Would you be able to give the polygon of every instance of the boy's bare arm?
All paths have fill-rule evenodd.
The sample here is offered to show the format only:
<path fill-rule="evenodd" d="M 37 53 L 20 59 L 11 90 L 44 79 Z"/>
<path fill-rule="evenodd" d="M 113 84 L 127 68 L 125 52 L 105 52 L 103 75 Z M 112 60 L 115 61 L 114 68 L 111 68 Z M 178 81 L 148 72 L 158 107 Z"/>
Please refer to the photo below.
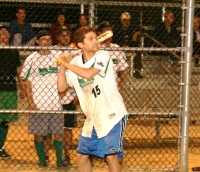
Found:
<path fill-rule="evenodd" d="M 17 81 L 18 79 L 20 89 L 19 96 L 21 99 L 25 98 L 26 95 L 25 90 L 25 83 L 24 82 L 20 76 L 22 69 L 22 67 L 21 66 L 17 68 Z"/>
<path fill-rule="evenodd" d="M 61 64 L 60 67 L 59 74 L 58 72 L 57 84 L 57 88 L 59 93 L 62 93 L 66 91 L 68 87 L 67 78 L 66 80 L 65 70 L 66 70 L 65 66 Z"/>
<path fill-rule="evenodd" d="M 77 74 L 79 76 L 83 78 L 88 79 L 88 80 L 92 78 L 99 73 L 100 70 L 95 68 L 85 68 L 74 65 L 69 63 L 65 63 L 65 65 L 64 63 L 65 67 Z"/>
<path fill-rule="evenodd" d="M 24 80 L 25 86 L 25 92 L 27 97 L 28 103 L 28 109 L 31 110 L 37 110 L 37 108 L 33 100 L 32 90 L 32 86 L 30 81 L 26 80 L 25 82 Z"/>
<path fill-rule="evenodd" d="M 62 66 L 70 70 L 75 73 L 79 76 L 86 79 L 90 79 L 92 78 L 99 73 L 99 69 L 93 68 L 83 68 L 70 63 L 70 62 L 74 57 L 74 53 L 70 53 L 66 54 L 63 54 L 63 55 L 59 57 L 60 64 L 63 64 L 60 66 Z"/>

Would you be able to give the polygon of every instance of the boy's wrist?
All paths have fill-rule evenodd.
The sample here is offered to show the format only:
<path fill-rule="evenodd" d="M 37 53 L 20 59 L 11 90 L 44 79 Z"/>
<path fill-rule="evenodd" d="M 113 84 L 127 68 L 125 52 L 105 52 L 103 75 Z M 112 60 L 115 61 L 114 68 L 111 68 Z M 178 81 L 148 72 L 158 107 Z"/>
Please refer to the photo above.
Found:
<path fill-rule="evenodd" d="M 65 62 L 64 65 L 67 70 L 68 68 L 69 63 L 67 62 Z"/>

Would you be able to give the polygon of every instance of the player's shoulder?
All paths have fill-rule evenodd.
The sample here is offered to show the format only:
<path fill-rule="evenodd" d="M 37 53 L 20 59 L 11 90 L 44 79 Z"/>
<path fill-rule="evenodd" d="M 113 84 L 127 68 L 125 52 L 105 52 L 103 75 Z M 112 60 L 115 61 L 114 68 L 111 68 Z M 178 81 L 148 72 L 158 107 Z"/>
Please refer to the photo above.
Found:
<path fill-rule="evenodd" d="M 72 59 L 70 63 L 73 64 L 77 64 L 81 63 L 82 59 L 82 54 L 78 54 L 80 55 L 77 55 Z"/>
<path fill-rule="evenodd" d="M 109 51 L 101 50 L 97 51 L 99 52 L 95 52 L 97 53 L 93 56 L 93 60 L 97 62 L 102 62 L 107 63 L 110 59 L 111 58 L 110 55 Z"/>
<path fill-rule="evenodd" d="M 99 50 L 98 53 L 97 51 L 95 55 L 98 56 L 103 56 L 101 55 L 105 56 L 110 57 L 109 51 L 103 50 Z"/>
<path fill-rule="evenodd" d="M 29 61 L 33 59 L 38 55 L 36 54 L 40 54 L 36 51 L 32 53 L 26 58 L 26 61 Z"/>

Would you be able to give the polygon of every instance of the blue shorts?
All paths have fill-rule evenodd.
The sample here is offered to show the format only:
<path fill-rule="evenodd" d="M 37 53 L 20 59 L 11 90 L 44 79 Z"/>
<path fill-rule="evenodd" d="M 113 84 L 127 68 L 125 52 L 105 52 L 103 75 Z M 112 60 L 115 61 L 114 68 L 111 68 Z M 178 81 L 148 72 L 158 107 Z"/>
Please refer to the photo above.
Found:
<path fill-rule="evenodd" d="M 92 136 L 91 138 L 80 136 L 77 152 L 81 154 L 94 156 L 98 157 L 103 158 L 106 156 L 118 154 L 118 158 L 123 158 L 124 153 L 123 152 L 123 134 L 125 130 L 127 122 L 128 116 L 128 115 L 124 117 L 112 128 L 112 129 L 107 135 L 101 138 L 98 138 L 97 135 L 96 131 L 93 127 Z"/>

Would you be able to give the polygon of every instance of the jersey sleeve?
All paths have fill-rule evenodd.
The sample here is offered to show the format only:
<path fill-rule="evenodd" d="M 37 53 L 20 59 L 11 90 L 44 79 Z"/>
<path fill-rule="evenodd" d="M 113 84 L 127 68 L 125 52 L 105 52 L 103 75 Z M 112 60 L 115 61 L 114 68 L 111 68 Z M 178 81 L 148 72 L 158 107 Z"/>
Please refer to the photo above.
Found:
<path fill-rule="evenodd" d="M 107 51 L 100 51 L 96 56 L 94 66 L 94 68 L 96 68 L 100 70 L 99 75 L 102 75 L 100 76 L 105 77 L 106 75 L 106 73 L 110 63 L 110 58 L 111 60 L 110 55 L 111 54 Z"/>

